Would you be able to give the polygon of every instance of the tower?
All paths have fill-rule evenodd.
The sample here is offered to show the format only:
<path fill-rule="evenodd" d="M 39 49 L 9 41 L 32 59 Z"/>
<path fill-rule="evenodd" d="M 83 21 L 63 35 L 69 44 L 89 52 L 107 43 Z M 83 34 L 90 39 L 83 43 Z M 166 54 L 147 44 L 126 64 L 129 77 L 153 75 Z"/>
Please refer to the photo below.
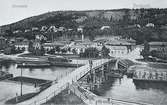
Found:
<path fill-rule="evenodd" d="M 81 40 L 84 41 L 84 37 L 83 30 L 83 26 L 79 26 L 78 31 L 80 31 L 82 35 L 81 36 Z"/>

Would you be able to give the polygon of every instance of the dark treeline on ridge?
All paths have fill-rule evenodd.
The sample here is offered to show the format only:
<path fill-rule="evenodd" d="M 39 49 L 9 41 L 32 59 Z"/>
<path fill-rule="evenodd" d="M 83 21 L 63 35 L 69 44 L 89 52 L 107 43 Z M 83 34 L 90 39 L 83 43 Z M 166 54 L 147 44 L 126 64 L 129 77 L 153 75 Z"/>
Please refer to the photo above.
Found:
<path fill-rule="evenodd" d="M 45 26 L 49 27 L 51 26 L 60 27 L 64 27 L 68 29 L 72 29 L 76 31 L 79 26 L 83 26 L 87 36 L 91 36 L 91 35 L 95 36 L 101 35 L 99 36 L 106 35 L 120 35 L 124 37 L 131 37 L 136 40 L 137 40 L 138 45 L 139 44 L 144 42 L 144 40 L 151 41 L 167 41 L 167 9 L 159 9 L 154 8 L 150 9 L 126 9 L 104 10 L 100 10 L 78 11 L 60 11 L 50 12 L 36 16 L 32 17 L 7 25 L 1 26 L 1 31 L 5 33 L 3 35 L 11 33 L 16 30 L 21 30 L 32 29 L 30 28 L 35 27 L 42 28 L 40 27 Z M 101 31 L 100 28 L 104 26 L 109 26 L 112 28 L 105 30 Z"/>

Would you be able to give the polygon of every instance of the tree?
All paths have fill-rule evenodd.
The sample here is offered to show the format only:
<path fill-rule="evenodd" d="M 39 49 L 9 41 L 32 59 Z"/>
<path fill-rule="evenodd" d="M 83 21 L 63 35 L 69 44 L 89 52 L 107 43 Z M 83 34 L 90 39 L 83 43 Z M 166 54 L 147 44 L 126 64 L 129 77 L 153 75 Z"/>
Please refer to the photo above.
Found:
<path fill-rule="evenodd" d="M 72 51 L 73 54 L 77 54 L 76 50 L 74 48 Z"/>
<path fill-rule="evenodd" d="M 69 53 L 71 50 L 70 46 L 67 50 Z"/>
<path fill-rule="evenodd" d="M 152 57 L 157 57 L 157 51 L 156 50 L 152 50 L 150 53 Z"/>
<path fill-rule="evenodd" d="M 92 58 L 96 58 L 99 57 L 99 52 L 96 48 L 92 47 L 91 47 L 84 50 L 86 51 L 81 54 L 80 53 L 80 57 Z"/>
<path fill-rule="evenodd" d="M 103 46 L 101 51 L 102 57 L 108 57 L 110 52 L 108 48 L 105 47 L 107 46 Z"/>
<path fill-rule="evenodd" d="M 49 54 L 55 54 L 55 49 L 53 48 L 48 51 L 46 52 Z"/>
<path fill-rule="evenodd" d="M 12 33 L 11 29 L 7 30 L 6 29 L 5 33 L 7 37 L 12 37 L 13 35 L 13 31 Z"/>
<path fill-rule="evenodd" d="M 28 50 L 29 52 L 33 52 L 34 48 L 33 50 L 33 43 L 34 42 L 30 41 L 28 46 Z"/>
<path fill-rule="evenodd" d="M 8 47 L 4 49 L 4 54 L 9 55 L 11 54 L 11 47 Z"/>
<path fill-rule="evenodd" d="M 60 51 L 61 50 L 59 46 L 58 47 L 57 45 L 55 50 L 59 53 Z"/>
<path fill-rule="evenodd" d="M 22 50 L 23 53 L 25 51 L 25 47 L 22 47 L 21 51 Z"/>
<path fill-rule="evenodd" d="M 147 60 L 149 58 L 150 52 L 149 53 L 150 47 L 147 41 L 145 41 L 144 44 L 144 48 L 141 52 L 141 54 L 143 57 L 143 58 Z"/>
<path fill-rule="evenodd" d="M 62 54 L 63 53 L 66 53 L 68 51 L 65 49 L 61 49 Z"/>
<path fill-rule="evenodd" d="M 40 50 L 41 50 L 40 56 L 43 56 L 45 53 L 44 45 L 43 47 L 42 45 Z"/>

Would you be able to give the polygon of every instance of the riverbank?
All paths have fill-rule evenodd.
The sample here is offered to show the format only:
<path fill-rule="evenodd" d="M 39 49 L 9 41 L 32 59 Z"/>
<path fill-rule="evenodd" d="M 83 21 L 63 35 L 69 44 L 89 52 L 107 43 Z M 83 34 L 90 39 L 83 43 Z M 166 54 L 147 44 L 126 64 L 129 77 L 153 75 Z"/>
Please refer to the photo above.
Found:
<path fill-rule="evenodd" d="M 75 58 L 73 63 L 73 61 L 68 63 L 69 62 L 65 63 L 67 62 L 57 63 L 52 63 L 48 61 L 48 57 L 52 56 L 53 57 L 52 55 L 40 56 L 34 56 L 25 54 L 24 57 L 20 57 L 21 55 L 20 56 L 8 55 L 0 55 L 0 60 L 3 61 L 10 61 L 16 63 L 17 63 L 17 67 L 20 68 L 39 68 L 44 67 L 46 68 L 54 66 L 61 67 L 72 67 L 74 68 L 79 67 L 84 65 L 86 63 L 80 62 L 80 58 L 79 60 L 78 58 L 76 63 L 75 60 L 76 62 Z M 83 61 L 82 58 L 81 61 Z"/>
<path fill-rule="evenodd" d="M 73 93 L 71 91 L 69 94 L 67 89 L 64 90 L 56 96 L 49 100 L 45 103 L 41 105 L 53 105 L 51 104 L 56 105 L 86 105 L 82 100 Z"/>
<path fill-rule="evenodd" d="M 20 83 L 21 81 L 25 84 L 31 84 L 35 86 L 36 85 L 37 86 L 41 84 L 44 84 L 52 81 L 48 80 L 40 79 L 35 78 L 25 77 L 21 76 L 23 77 L 19 76 L 17 77 L 12 78 L 8 79 L 11 81 L 18 82 Z"/>

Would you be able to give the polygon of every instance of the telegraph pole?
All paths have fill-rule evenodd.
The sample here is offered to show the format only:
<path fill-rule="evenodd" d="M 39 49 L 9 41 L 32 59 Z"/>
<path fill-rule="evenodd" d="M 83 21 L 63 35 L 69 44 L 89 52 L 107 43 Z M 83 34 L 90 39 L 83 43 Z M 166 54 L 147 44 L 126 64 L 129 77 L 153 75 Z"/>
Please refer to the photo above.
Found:
<path fill-rule="evenodd" d="M 21 66 L 21 89 L 20 92 L 22 97 L 22 90 L 23 86 L 22 77 L 22 70 L 23 68 Z M 22 65 L 24 66 L 26 64 L 23 63 Z"/>

